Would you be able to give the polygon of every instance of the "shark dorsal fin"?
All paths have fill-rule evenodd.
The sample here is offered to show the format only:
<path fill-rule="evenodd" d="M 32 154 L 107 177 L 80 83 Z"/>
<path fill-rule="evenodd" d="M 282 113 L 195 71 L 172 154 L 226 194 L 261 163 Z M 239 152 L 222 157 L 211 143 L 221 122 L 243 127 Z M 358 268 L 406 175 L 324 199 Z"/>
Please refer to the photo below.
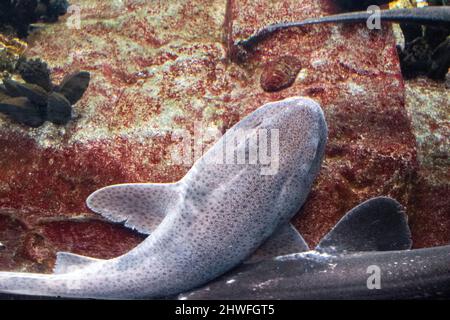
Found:
<path fill-rule="evenodd" d="M 278 228 L 269 239 L 266 240 L 244 263 L 253 263 L 274 258 L 278 256 L 301 252 L 308 251 L 309 249 L 308 245 L 292 224 L 286 223 L 278 227 Z"/>
<path fill-rule="evenodd" d="M 324 252 L 350 252 L 373 251 L 385 251 L 410 249 L 412 244 L 410 231 L 407 221 L 407 217 L 401 205 L 393 199 L 385 197 L 377 197 L 369 200 L 359 205 L 348 212 L 324 238 L 320 242 L 316 248 L 317 251 Z"/>
<path fill-rule="evenodd" d="M 53 270 L 53 274 L 61 274 L 79 270 L 94 263 L 97 263 L 103 261 L 102 259 L 97 259 L 71 253 L 67 252 L 58 252 L 57 254 L 55 266 Z"/>

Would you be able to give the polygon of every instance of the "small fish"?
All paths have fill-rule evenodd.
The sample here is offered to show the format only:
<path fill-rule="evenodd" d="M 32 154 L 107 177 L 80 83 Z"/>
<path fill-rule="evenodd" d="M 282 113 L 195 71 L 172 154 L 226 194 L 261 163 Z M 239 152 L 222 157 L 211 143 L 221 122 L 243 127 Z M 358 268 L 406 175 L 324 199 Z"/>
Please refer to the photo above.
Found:
<path fill-rule="evenodd" d="M 198 160 L 184 178 L 176 183 L 160 184 L 123 184 L 111 186 L 98 190 L 88 197 L 87 204 L 89 208 L 114 222 L 123 222 L 129 227 L 149 235 L 140 245 L 120 257 L 108 260 L 100 260 L 63 252 L 57 254 L 55 273 L 51 275 L 9 272 L 0 272 L 0 293 L 86 298 L 155 298 L 176 295 L 204 284 L 236 266 L 245 260 L 258 261 L 272 255 L 274 249 L 278 254 L 280 243 L 286 243 L 281 252 L 286 254 L 303 250 L 306 244 L 289 222 L 305 201 L 322 162 L 327 136 L 327 127 L 321 107 L 309 98 L 294 97 L 264 105 L 240 121 L 223 136 L 203 157 Z M 259 151 L 259 162 L 236 161 L 253 158 L 255 149 Z M 260 153 L 270 145 L 271 161 L 266 161 L 267 152 Z M 255 146 L 251 141 L 259 141 Z"/>

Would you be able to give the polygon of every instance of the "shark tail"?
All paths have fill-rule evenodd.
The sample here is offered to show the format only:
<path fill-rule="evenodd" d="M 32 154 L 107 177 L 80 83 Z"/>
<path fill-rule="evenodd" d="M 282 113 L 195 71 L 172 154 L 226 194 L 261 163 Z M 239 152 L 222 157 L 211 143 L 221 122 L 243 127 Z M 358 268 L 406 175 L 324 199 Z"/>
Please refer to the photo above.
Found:
<path fill-rule="evenodd" d="M 22 273 L 14 272 L 0 272 L 0 293 L 5 294 L 25 295 L 42 296 L 48 296 L 57 297 L 62 295 L 66 296 L 68 292 L 72 291 L 69 279 L 63 275 L 51 274 Z M 72 288 L 76 288 L 75 284 L 72 284 Z"/>

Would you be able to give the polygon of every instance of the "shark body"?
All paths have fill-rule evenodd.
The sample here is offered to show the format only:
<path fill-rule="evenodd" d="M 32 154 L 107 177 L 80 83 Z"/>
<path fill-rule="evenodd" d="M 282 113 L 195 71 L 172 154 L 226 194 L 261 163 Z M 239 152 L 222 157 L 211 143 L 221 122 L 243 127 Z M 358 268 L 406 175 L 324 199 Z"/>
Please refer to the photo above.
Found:
<path fill-rule="evenodd" d="M 244 264 L 204 287 L 179 296 L 180 299 L 354 299 L 399 299 L 450 298 L 450 245 L 446 246 L 411 250 L 410 232 L 404 215 L 398 203 L 390 198 L 375 198 L 364 203 L 350 211 L 320 243 L 315 249 L 277 257 L 256 263 Z"/>
<path fill-rule="evenodd" d="M 177 294 L 204 284 L 236 266 L 246 259 L 257 262 L 272 254 L 270 250 L 278 250 L 279 243 L 288 241 L 289 245 L 284 246 L 284 254 L 296 252 L 303 249 L 305 245 L 299 234 L 289 224 L 289 220 L 300 209 L 310 190 L 312 183 L 320 168 L 327 137 L 327 129 L 323 113 L 319 105 L 310 99 L 295 97 L 262 106 L 229 130 L 203 157 L 199 159 L 183 179 L 176 183 L 164 184 L 127 184 L 110 186 L 94 192 L 87 200 L 88 207 L 115 222 L 123 222 L 127 226 L 149 235 L 140 245 L 120 257 L 108 260 L 100 260 L 68 253 L 58 253 L 54 274 L 43 274 L 0 272 L 0 293 L 60 297 L 119 299 L 164 297 Z M 275 170 L 267 170 L 267 164 L 260 161 L 253 164 L 239 162 L 243 154 L 247 160 L 253 155 L 252 151 L 261 151 L 264 146 L 260 141 L 267 141 L 271 151 L 279 155 L 273 162 Z"/>

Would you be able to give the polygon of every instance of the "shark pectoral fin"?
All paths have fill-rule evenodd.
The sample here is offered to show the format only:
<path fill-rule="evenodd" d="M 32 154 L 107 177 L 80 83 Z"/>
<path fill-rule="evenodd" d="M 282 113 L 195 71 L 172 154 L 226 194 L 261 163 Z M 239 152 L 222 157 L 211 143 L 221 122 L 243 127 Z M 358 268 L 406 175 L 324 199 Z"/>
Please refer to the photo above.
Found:
<path fill-rule="evenodd" d="M 398 202 L 393 199 L 385 197 L 378 197 L 369 200 L 359 205 L 348 212 L 324 238 L 319 243 L 315 250 L 322 252 L 349 252 L 403 250 L 410 249 L 412 245 L 410 230 L 407 221 L 407 217 L 402 206 Z"/>
<path fill-rule="evenodd" d="M 168 209 L 176 203 L 179 198 L 177 184 L 172 183 L 162 184 L 156 184 L 146 183 L 144 184 L 122 184 L 109 186 L 98 190 L 91 194 L 86 201 L 88 208 L 101 215 L 109 220 L 114 222 L 123 223 L 128 227 L 145 234 L 150 234 L 159 224 L 165 216 Z"/>
<path fill-rule="evenodd" d="M 105 260 L 93 258 L 88 257 L 67 252 L 58 252 L 55 265 L 53 271 L 54 274 L 61 274 L 70 272 L 78 270 L 94 263 L 100 262 Z"/>
<path fill-rule="evenodd" d="M 286 223 L 281 226 L 274 232 L 272 236 L 263 243 L 244 263 L 253 263 L 258 262 L 263 260 L 267 260 L 278 256 L 301 252 L 310 250 L 305 241 L 295 228 L 290 223 Z"/>

